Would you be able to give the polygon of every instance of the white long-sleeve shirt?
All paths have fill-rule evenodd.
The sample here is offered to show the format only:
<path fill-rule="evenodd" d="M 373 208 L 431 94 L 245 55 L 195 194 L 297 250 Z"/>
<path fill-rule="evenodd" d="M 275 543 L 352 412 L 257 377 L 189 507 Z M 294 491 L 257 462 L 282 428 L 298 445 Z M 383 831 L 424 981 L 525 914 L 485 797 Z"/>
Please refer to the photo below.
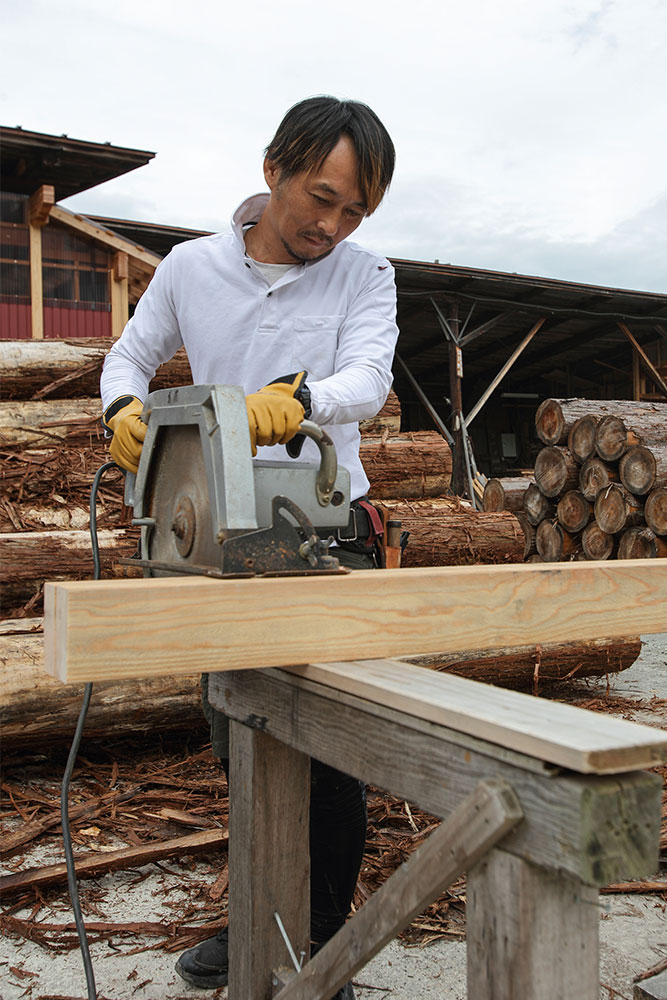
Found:
<path fill-rule="evenodd" d="M 311 419 L 326 427 L 336 446 L 339 463 L 350 471 L 352 498 L 366 494 L 369 484 L 360 461 L 358 420 L 375 415 L 384 403 L 392 382 L 391 368 L 397 335 L 394 270 L 386 259 L 351 242 L 343 241 L 324 259 L 295 265 L 272 286 L 245 252 L 243 225 L 260 219 L 269 195 L 256 195 L 246 200 L 232 217 L 232 231 L 176 245 L 158 267 L 133 316 L 105 360 L 101 383 L 103 409 L 121 395 L 130 394 L 144 400 L 156 369 L 184 345 L 195 384 L 239 384 L 247 395 L 279 377 L 306 370 L 312 405 Z M 284 446 L 257 449 L 262 460 L 286 461 Z M 317 447 L 307 439 L 300 458 L 305 461 L 318 461 Z"/>

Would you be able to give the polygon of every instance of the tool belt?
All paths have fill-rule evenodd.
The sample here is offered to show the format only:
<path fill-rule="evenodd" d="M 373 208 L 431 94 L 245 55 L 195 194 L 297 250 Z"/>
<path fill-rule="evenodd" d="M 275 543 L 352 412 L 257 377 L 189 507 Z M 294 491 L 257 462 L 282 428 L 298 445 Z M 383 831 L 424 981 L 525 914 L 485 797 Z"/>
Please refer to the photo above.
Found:
<path fill-rule="evenodd" d="M 318 528 L 318 534 L 324 538 L 332 536 L 338 544 L 363 553 L 370 553 L 382 539 L 384 532 L 382 517 L 379 512 L 370 502 L 366 496 L 351 502 L 350 507 L 350 517 L 347 526 L 335 528 Z"/>

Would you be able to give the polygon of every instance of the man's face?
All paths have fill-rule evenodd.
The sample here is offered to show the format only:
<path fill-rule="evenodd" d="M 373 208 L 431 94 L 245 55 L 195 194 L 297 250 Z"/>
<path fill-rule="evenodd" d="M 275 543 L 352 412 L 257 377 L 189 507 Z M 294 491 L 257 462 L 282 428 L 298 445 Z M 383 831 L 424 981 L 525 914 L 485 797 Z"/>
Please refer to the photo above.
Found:
<path fill-rule="evenodd" d="M 270 250 L 273 256 L 279 255 L 280 259 L 272 262 L 315 261 L 327 255 L 339 243 L 355 231 L 365 216 L 366 209 L 358 182 L 358 161 L 352 142 L 348 137 L 342 137 L 318 169 L 311 172 L 302 172 L 286 179 L 282 178 L 280 168 L 274 168 L 268 160 L 265 164 L 265 176 L 272 194 L 262 219 L 266 227 L 263 234 L 271 243 Z"/>

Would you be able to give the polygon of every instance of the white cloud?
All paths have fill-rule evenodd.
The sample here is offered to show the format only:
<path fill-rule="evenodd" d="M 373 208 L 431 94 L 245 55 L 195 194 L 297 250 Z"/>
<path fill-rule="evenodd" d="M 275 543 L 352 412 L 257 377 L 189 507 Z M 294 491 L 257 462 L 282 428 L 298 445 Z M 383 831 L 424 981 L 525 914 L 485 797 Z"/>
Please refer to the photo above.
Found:
<path fill-rule="evenodd" d="M 667 199 L 664 53 L 667 48 L 667 8 L 662 0 L 529 0 L 472 0 L 468 3 L 388 0 L 380 6 L 342 0 L 332 9 L 299 0 L 284 6 L 259 0 L 234 5 L 170 0 L 59 0 L 23 0 L 3 13 L 6 36 L 30 44 L 31 72 L 26 73 L 25 44 L 4 47 L 3 79 L 15 81 L 14 93 L 0 93 L 0 115 L 5 124 L 157 151 L 153 164 L 72 200 L 72 207 L 112 215 L 132 214 L 146 220 L 211 229 L 222 228 L 241 197 L 262 187 L 261 153 L 285 109 L 303 96 L 325 92 L 366 100 L 387 124 L 398 149 L 397 175 L 387 205 L 362 229 L 362 237 L 393 255 L 432 258 L 508 270 L 539 270 L 585 282 L 608 273 L 616 284 L 633 285 L 643 273 L 656 289 L 667 291 L 667 280 L 658 262 L 664 254 L 664 229 L 654 223 Z"/>

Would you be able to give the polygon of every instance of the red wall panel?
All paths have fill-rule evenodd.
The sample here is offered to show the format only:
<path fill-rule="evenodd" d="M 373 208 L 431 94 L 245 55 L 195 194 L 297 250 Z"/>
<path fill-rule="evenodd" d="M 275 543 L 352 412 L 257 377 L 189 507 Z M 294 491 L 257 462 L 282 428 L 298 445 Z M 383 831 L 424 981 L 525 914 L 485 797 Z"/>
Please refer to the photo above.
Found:
<path fill-rule="evenodd" d="M 112 328 L 110 311 L 82 309 L 72 309 L 44 305 L 44 337 L 52 339 L 64 339 L 90 337 L 111 337 Z"/>
<path fill-rule="evenodd" d="M 31 339 L 31 305 L 0 302 L 0 337 L 8 339 Z"/>

